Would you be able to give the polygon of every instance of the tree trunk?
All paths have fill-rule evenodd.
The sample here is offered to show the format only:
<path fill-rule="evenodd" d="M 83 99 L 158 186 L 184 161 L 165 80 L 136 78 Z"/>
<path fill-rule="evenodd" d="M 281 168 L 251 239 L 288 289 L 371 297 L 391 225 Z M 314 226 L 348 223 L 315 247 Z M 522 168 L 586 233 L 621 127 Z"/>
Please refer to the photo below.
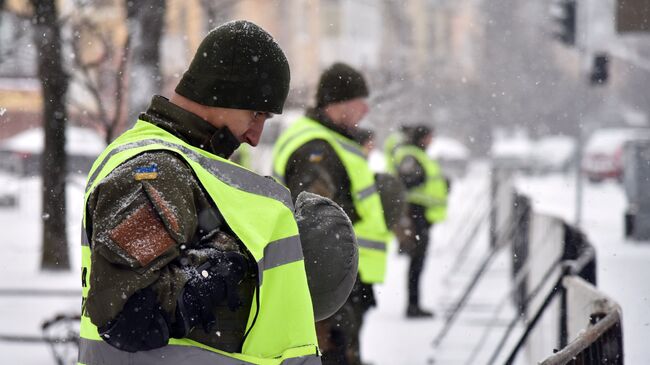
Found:
<path fill-rule="evenodd" d="M 62 61 L 60 27 L 55 0 L 31 0 L 34 11 L 34 41 L 39 51 L 38 72 L 42 87 L 43 103 L 42 122 L 45 134 L 44 148 L 41 159 L 42 179 L 42 217 L 43 223 L 41 269 L 66 270 L 70 267 L 66 230 L 66 212 L 65 189 L 66 166 L 65 143 L 65 128 L 67 117 L 65 103 L 65 98 L 68 85 L 68 76 L 64 70 Z"/>
<path fill-rule="evenodd" d="M 133 125 L 140 113 L 145 111 L 153 95 L 161 92 L 162 80 L 160 68 L 160 41 L 162 37 L 165 18 L 166 6 L 166 0 L 144 0 L 135 2 L 126 0 L 128 29 L 131 40 L 130 44 L 131 58 L 129 74 L 129 89 L 127 121 L 127 125 Z"/>

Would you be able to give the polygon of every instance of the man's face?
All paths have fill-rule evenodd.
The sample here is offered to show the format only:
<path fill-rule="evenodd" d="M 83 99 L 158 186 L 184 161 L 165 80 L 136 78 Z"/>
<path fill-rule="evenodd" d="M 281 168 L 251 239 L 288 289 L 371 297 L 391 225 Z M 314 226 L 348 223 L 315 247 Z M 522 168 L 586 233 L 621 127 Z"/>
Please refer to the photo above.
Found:
<path fill-rule="evenodd" d="M 236 138 L 242 143 L 247 143 L 252 146 L 256 146 L 259 142 L 263 129 L 265 121 L 273 116 L 271 113 L 263 112 L 258 112 L 249 110 L 220 108 L 211 108 L 215 111 L 208 114 L 208 121 L 213 125 L 220 127 L 227 127 Z"/>
<path fill-rule="evenodd" d="M 340 108 L 341 122 L 349 129 L 356 129 L 361 121 L 369 111 L 369 107 L 365 98 L 356 98 L 350 100 L 336 103 L 336 107 Z"/>

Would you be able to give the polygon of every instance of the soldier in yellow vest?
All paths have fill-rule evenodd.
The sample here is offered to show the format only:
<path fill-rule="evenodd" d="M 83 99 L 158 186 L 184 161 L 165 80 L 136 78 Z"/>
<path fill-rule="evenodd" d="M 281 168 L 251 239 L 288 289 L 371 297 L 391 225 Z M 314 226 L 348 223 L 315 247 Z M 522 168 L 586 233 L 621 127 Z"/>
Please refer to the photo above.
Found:
<path fill-rule="evenodd" d="M 388 135 L 384 141 L 383 150 L 384 154 L 385 166 L 385 171 L 390 174 L 395 174 L 395 164 L 394 157 L 396 149 L 404 143 L 411 130 L 411 126 L 403 125 L 399 131 L 393 131 Z"/>
<path fill-rule="evenodd" d="M 430 240 L 429 232 L 432 225 L 445 219 L 446 215 L 447 195 L 448 186 L 437 162 L 429 157 L 426 153 L 426 149 L 432 141 L 433 135 L 432 129 L 425 125 L 421 125 L 410 128 L 405 142 L 395 149 L 394 158 L 397 175 L 407 189 L 408 214 L 413 232 L 408 235 L 397 235 L 400 239 L 400 247 L 408 253 L 411 259 L 408 274 L 408 303 L 406 314 L 408 318 L 432 317 L 433 313 L 420 307 L 419 285 L 427 250 Z"/>
<path fill-rule="evenodd" d="M 82 239 L 82 313 L 78 363 L 87 365 L 152 364 L 254 364 L 267 365 L 320 364 L 314 318 L 329 315 L 344 303 L 327 303 L 324 307 L 311 300 L 310 289 L 321 288 L 308 282 L 309 265 L 302 255 L 313 254 L 315 244 L 305 246 L 300 237 L 317 238 L 320 247 L 333 240 L 346 258 L 356 257 L 353 228 L 340 208 L 320 198 L 301 195 L 296 201 L 296 209 L 287 189 L 270 178 L 260 176 L 227 160 L 241 143 L 257 145 L 266 119 L 281 111 L 289 89 L 289 65 L 282 51 L 269 34 L 251 22 L 237 21 L 220 26 L 207 35 L 170 99 L 155 95 L 148 110 L 140 116 L 134 127 L 117 138 L 99 157 L 91 169 L 86 187 Z M 330 217 L 322 226 L 327 236 L 311 221 L 296 217 L 320 215 Z M 330 251 L 316 255 L 322 261 L 338 253 Z M 336 281 L 345 281 L 345 277 L 331 275 Z M 356 262 L 348 270 L 356 275 Z"/>
<path fill-rule="evenodd" d="M 309 191 L 329 198 L 341 206 L 353 224 L 359 248 L 359 278 L 346 304 L 334 316 L 318 323 L 317 330 L 320 344 L 323 349 L 323 364 L 360 364 L 359 331 L 365 312 L 375 304 L 372 285 L 384 281 L 386 261 L 386 244 L 390 235 L 384 220 L 381 202 L 372 172 L 369 167 L 361 146 L 354 139 L 359 123 L 368 111 L 367 101 L 368 89 L 364 78 L 358 71 L 343 63 L 335 63 L 321 74 L 316 95 L 316 106 L 307 110 L 306 115 L 293 123 L 278 139 L 274 148 L 274 176 L 288 186 L 294 199 L 303 191 Z"/>

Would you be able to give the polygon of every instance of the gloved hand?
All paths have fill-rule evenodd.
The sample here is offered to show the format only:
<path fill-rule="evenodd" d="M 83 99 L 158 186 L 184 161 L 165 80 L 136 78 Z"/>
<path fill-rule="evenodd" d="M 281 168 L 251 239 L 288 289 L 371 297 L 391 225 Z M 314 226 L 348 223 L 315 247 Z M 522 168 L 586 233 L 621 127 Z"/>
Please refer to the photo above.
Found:
<path fill-rule="evenodd" d="M 298 196 L 295 203 L 295 214 L 301 240 L 307 277 L 316 321 L 327 318 L 337 311 L 345 302 L 349 295 L 357 276 L 358 262 L 358 248 L 352 224 L 343 210 L 331 200 L 309 192 L 301 192 Z"/>
<path fill-rule="evenodd" d="M 209 258 L 204 264 L 191 271 L 191 277 L 185 286 L 177 304 L 176 321 L 174 337 L 184 337 L 194 326 L 201 325 L 205 332 L 209 332 L 216 323 L 216 319 L 213 312 L 216 305 L 225 301 L 231 311 L 235 311 L 241 304 L 238 293 L 238 287 L 248 270 L 247 258 L 239 252 L 229 251 L 223 251 L 215 249 L 204 249 Z"/>
<path fill-rule="evenodd" d="M 398 243 L 399 247 L 398 254 L 405 254 L 411 256 L 414 254 L 418 243 L 416 237 L 416 232 L 414 223 L 411 217 L 408 216 L 408 214 L 404 214 L 400 219 L 397 224 L 393 231 L 395 233 Z"/>
<path fill-rule="evenodd" d="M 112 320 L 105 325 L 98 328 L 100 336 L 105 342 L 118 349 L 123 351 L 132 352 L 150 350 L 164 346 L 168 343 L 169 337 L 169 329 L 167 317 L 162 308 L 159 304 L 155 294 L 149 287 L 135 292 L 126 302 L 121 312 Z"/>

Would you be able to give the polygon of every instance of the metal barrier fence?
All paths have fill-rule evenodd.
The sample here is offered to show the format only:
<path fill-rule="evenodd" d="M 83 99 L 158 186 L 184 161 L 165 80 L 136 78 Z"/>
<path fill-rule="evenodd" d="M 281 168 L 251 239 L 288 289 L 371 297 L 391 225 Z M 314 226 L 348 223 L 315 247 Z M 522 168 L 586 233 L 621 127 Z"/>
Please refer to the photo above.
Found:
<path fill-rule="evenodd" d="M 557 218 L 533 212 L 530 200 L 525 196 L 518 194 L 513 186 L 512 171 L 502 166 L 493 166 L 491 177 L 491 201 L 489 214 L 490 232 L 490 249 L 478 267 L 446 319 L 440 331 L 434 340 L 434 347 L 440 345 L 493 261 L 500 252 L 508 248 L 512 258 L 512 288 L 504 293 L 502 301 L 498 304 L 496 313 L 467 360 L 466 364 L 485 363 L 478 355 L 481 348 L 497 325 L 497 318 L 502 309 L 511 301 L 517 312 L 502 332 L 498 344 L 494 348 L 486 364 L 538 363 L 543 360 L 545 364 L 599 364 L 604 363 L 623 364 L 623 354 L 620 307 L 596 288 L 596 258 L 595 251 L 581 231 Z"/>
<path fill-rule="evenodd" d="M 620 306 L 605 297 L 592 285 L 579 277 L 564 277 L 562 285 L 564 289 L 567 311 L 578 311 L 579 313 L 567 313 L 567 317 L 575 319 L 575 321 L 566 321 L 567 325 L 568 337 L 576 339 L 540 363 L 543 365 L 578 364 L 623 364 L 622 317 Z M 584 315 L 585 309 L 591 314 L 587 319 Z M 587 323 L 580 323 L 580 320 L 587 320 Z"/>
<path fill-rule="evenodd" d="M 555 364 L 575 363 L 580 364 L 623 363 L 623 355 L 620 307 L 596 288 L 596 252 L 582 232 L 558 218 L 535 213 L 528 198 L 518 194 L 512 186 L 512 180 L 507 171 L 498 168 L 494 175 L 506 180 L 493 179 L 497 184 L 495 198 L 509 194 L 502 190 L 509 190 L 512 196 L 513 206 L 511 217 L 514 226 L 511 245 L 512 252 L 513 282 L 517 287 L 512 299 L 520 313 L 512 322 L 523 320 L 525 329 L 504 363 L 513 364 L 518 357 L 525 357 L 524 363 L 536 363 L 545 358 L 544 363 Z M 496 348 L 491 360 L 495 361 L 503 348 Z M 512 331 L 506 331 L 502 345 Z"/>

